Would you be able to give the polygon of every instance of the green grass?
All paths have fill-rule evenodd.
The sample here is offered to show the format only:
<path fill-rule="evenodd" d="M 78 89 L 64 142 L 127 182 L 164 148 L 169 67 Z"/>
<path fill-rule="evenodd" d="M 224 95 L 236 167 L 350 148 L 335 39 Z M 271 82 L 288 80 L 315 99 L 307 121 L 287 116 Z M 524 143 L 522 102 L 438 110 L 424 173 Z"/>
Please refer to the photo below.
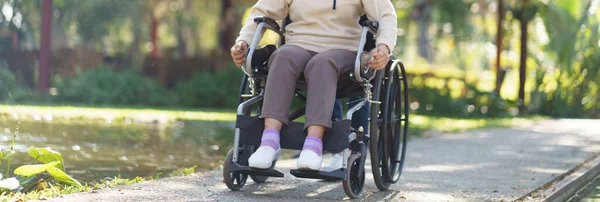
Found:
<path fill-rule="evenodd" d="M 36 116 L 43 117 L 47 115 L 51 115 L 53 120 L 83 120 L 121 121 L 128 118 L 144 122 L 150 122 L 154 121 L 163 122 L 168 122 L 178 120 L 213 121 L 235 121 L 235 114 L 232 109 L 228 111 L 224 110 L 214 109 L 200 110 L 196 109 L 192 110 L 180 109 L 162 109 L 140 108 L 122 108 L 67 106 L 41 106 L 19 105 L 0 105 L 0 115 L 4 115 L 11 116 L 15 115 L 22 116 Z"/>
<path fill-rule="evenodd" d="M 234 122 L 236 116 L 234 110 L 214 109 L 163 109 L 141 108 L 98 107 L 70 106 L 38 106 L 16 105 L 0 105 L 0 115 L 11 116 L 17 115 L 21 117 L 33 117 L 35 116 L 42 117 L 48 114 L 52 116 L 53 120 L 104 121 L 120 122 L 126 119 L 131 119 L 143 122 L 150 122 L 157 121 L 162 123 L 180 120 L 203 121 L 213 121 Z M 456 132 L 480 128 L 499 127 L 509 127 L 518 122 L 526 120 L 536 120 L 543 119 L 542 117 L 520 118 L 496 118 L 480 119 L 458 118 L 450 118 L 418 115 L 412 114 L 410 117 L 410 126 L 411 134 L 418 135 L 427 130 L 437 130 L 443 132 Z"/>
<path fill-rule="evenodd" d="M 478 119 L 456 118 L 437 117 L 418 115 L 410 115 L 410 126 L 411 134 L 420 135 L 424 132 L 430 130 L 435 130 L 447 133 L 465 131 L 475 129 L 485 128 L 506 127 L 510 127 L 522 122 L 531 121 L 536 121 L 546 119 L 543 117 L 511 118 L 490 118 L 484 119 L 482 118 Z"/>

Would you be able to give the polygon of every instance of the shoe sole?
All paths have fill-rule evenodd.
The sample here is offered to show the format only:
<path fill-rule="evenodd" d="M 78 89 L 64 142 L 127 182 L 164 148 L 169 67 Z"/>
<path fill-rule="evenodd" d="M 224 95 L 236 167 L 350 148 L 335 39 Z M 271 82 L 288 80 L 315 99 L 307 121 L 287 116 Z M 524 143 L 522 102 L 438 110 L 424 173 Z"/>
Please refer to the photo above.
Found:
<path fill-rule="evenodd" d="M 319 171 L 320 167 L 319 169 L 315 169 L 308 167 L 300 167 L 298 168 L 297 169 L 297 170 L 304 171 Z"/>

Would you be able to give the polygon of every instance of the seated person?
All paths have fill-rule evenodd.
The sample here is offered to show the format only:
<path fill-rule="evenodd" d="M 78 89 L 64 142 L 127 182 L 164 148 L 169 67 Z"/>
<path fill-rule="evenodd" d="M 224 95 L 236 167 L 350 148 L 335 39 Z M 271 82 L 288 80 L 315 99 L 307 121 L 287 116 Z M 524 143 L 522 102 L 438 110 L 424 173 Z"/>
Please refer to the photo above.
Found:
<path fill-rule="evenodd" d="M 289 122 L 289 108 L 292 101 L 297 82 L 301 76 L 305 79 L 307 95 L 305 128 L 307 135 L 297 164 L 298 170 L 317 170 L 321 169 L 323 148 L 322 139 L 325 131 L 332 126 L 331 118 L 338 84 L 345 86 L 353 81 L 346 76 L 353 70 L 362 28 L 357 22 L 364 13 L 368 18 L 379 22 L 376 47 L 371 53 L 374 59 L 369 62 L 369 67 L 375 69 L 384 69 L 389 59 L 390 51 L 396 44 L 397 22 L 395 10 L 390 0 L 354 0 L 350 1 L 294 0 L 259 0 L 252 8 L 235 44 L 231 49 L 232 58 L 238 67 L 245 62 L 245 54 L 254 36 L 257 26 L 253 21 L 255 17 L 266 16 L 280 21 L 289 15 L 292 22 L 286 26 L 286 43 L 273 53 L 268 63 L 269 71 L 267 79 L 261 117 L 264 118 L 264 130 L 259 148 L 251 156 L 248 161 L 250 167 L 267 170 L 280 153 L 279 135 L 281 128 Z"/>

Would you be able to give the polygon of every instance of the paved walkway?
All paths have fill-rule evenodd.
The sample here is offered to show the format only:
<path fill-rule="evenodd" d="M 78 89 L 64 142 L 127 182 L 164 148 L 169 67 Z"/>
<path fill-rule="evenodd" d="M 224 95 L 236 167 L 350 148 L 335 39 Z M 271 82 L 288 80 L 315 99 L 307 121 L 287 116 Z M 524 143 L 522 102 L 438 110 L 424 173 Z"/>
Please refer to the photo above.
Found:
<path fill-rule="evenodd" d="M 426 138 L 414 138 L 409 141 L 408 158 L 401 180 L 388 191 L 379 193 L 373 182 L 370 171 L 367 175 L 367 183 L 361 201 L 511 201 L 517 199 L 576 166 L 600 152 L 600 120 L 548 120 L 535 123 L 519 123 L 519 127 L 477 130 L 461 133 L 440 135 Z M 307 201 L 338 201 L 346 199 L 340 182 L 322 182 L 317 180 L 297 179 L 289 174 L 289 169 L 294 167 L 295 160 L 284 160 L 279 162 L 277 167 L 287 176 L 282 179 L 270 179 L 264 184 L 254 184 L 250 179 L 243 191 L 235 192 L 229 191 L 222 182 L 220 171 L 214 171 L 191 176 L 167 178 L 114 188 L 99 190 L 94 193 L 82 193 L 49 200 L 50 201 Z"/>

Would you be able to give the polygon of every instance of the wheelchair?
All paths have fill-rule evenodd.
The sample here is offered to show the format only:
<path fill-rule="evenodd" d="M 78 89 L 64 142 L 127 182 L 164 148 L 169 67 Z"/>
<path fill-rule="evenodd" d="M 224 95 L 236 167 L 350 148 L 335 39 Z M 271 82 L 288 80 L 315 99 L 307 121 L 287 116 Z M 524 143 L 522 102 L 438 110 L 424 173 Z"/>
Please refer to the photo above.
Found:
<path fill-rule="evenodd" d="M 407 139 L 409 120 L 409 108 L 406 73 L 403 63 L 392 58 L 385 69 L 375 70 L 367 67 L 359 51 L 356 58 L 354 71 L 348 75 L 341 76 L 350 76 L 355 85 L 336 91 L 336 98 L 363 95 L 356 105 L 348 110 L 345 119 L 333 122 L 333 126 L 325 134 L 323 140 L 324 151 L 335 153 L 343 152 L 344 161 L 341 169 L 330 171 L 311 171 L 291 170 L 290 174 L 300 178 L 332 180 L 341 180 L 345 194 L 351 198 L 359 198 L 365 184 L 365 167 L 367 155 L 370 155 L 373 178 L 378 189 L 384 191 L 399 180 L 406 157 Z M 234 147 L 227 154 L 223 167 L 223 179 L 228 188 L 236 192 L 243 188 L 249 177 L 256 183 L 263 183 L 270 177 L 283 177 L 284 174 L 274 169 L 276 161 L 269 169 L 256 169 L 248 167 L 248 158 L 259 147 L 264 126 L 264 121 L 260 116 L 268 69 L 267 63 L 270 56 L 278 47 L 270 44 L 257 49 L 259 42 L 262 38 L 262 33 L 268 29 L 278 33 L 280 37 L 278 45 L 285 44 L 285 25 L 290 23 L 289 17 L 282 21 L 282 27 L 273 19 L 266 17 L 258 17 L 253 20 L 258 24 L 257 31 L 248 51 L 246 62 L 241 66 L 245 74 L 241 82 L 239 102 L 235 127 Z M 282 149 L 301 150 L 306 136 L 302 123 L 292 122 L 305 114 L 305 106 L 289 113 L 290 124 L 283 127 L 280 133 L 280 145 Z M 366 19 L 364 15 L 360 21 L 362 32 L 358 50 L 369 51 L 376 46 L 374 38 L 378 27 L 378 22 Z M 351 128 L 351 115 L 367 103 L 370 102 L 369 129 L 368 133 L 362 127 Z M 303 91 L 296 88 L 294 97 L 305 102 L 306 98 Z"/>

